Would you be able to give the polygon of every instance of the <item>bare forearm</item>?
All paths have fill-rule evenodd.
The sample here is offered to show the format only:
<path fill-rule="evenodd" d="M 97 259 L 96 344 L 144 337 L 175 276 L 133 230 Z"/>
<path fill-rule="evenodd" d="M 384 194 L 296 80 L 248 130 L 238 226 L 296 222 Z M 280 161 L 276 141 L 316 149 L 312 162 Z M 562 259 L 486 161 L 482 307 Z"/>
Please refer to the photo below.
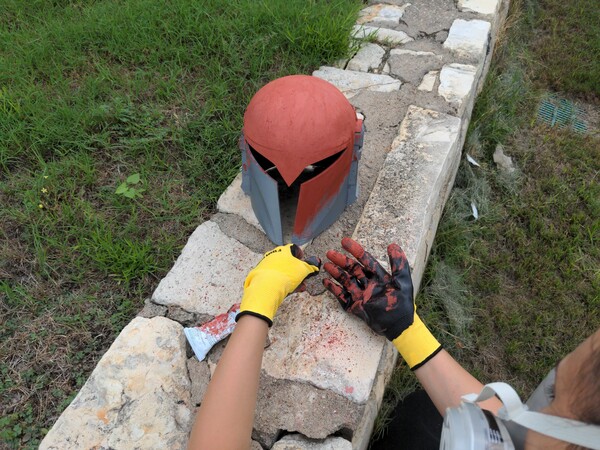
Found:
<path fill-rule="evenodd" d="M 258 318 L 248 315 L 240 318 L 213 375 L 197 415 L 188 446 L 189 449 L 245 449 L 249 448 L 254 415 L 262 357 L 268 329 L 267 323 Z"/>
<path fill-rule="evenodd" d="M 415 374 L 440 413 L 444 415 L 447 407 L 457 407 L 461 402 L 461 396 L 470 393 L 479 393 L 484 385 L 480 382 L 469 373 L 444 350 L 442 350 L 424 365 L 415 370 Z M 487 409 L 495 413 L 503 405 L 498 399 L 494 398 L 478 404 L 483 408 Z"/>

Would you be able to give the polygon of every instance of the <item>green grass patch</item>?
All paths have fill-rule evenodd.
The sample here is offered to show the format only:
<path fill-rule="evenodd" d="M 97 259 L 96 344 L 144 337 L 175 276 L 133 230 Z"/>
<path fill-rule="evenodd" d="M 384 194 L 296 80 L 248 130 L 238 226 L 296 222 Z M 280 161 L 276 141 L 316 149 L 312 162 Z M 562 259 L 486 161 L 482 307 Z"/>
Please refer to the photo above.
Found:
<path fill-rule="evenodd" d="M 540 0 L 538 5 L 539 11 L 535 23 L 536 31 L 532 48 L 536 55 L 536 59 L 539 66 L 536 70 L 536 79 L 553 90 L 569 93 L 600 105 L 600 26 L 600 9 L 596 0 L 580 0 L 568 2 L 562 2 L 554 0 Z"/>
<path fill-rule="evenodd" d="M 348 53 L 350 32 L 361 4 L 358 0 L 313 1 L 295 0 L 250 1 L 137 0 L 121 1 L 38 0 L 34 1 L 3 0 L 0 21 L 0 203 L 0 417 L 0 440 L 5 446 L 34 447 L 81 386 L 99 358 L 167 272 L 192 230 L 213 212 L 216 199 L 239 171 L 240 159 L 237 145 L 244 109 L 252 95 L 269 80 L 289 74 L 309 73 L 319 65 L 336 60 Z"/>

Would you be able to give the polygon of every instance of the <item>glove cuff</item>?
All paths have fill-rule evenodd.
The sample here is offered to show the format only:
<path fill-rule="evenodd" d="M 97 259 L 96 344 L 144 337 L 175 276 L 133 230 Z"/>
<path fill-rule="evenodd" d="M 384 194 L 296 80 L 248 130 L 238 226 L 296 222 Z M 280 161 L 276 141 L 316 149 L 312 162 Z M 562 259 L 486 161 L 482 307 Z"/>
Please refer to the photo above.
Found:
<path fill-rule="evenodd" d="M 245 315 L 250 315 L 259 318 L 263 320 L 268 324 L 269 328 L 273 326 L 273 321 L 269 318 L 261 314 L 251 311 L 247 310 L 245 311 L 241 311 L 237 314 L 235 318 L 235 322 L 238 322 L 240 318 L 241 317 Z"/>
<path fill-rule="evenodd" d="M 415 370 L 423 365 L 439 352 L 443 347 L 431 333 L 415 312 L 413 324 L 409 327 L 399 336 L 392 341 L 394 345 L 408 365 L 411 370 Z"/>

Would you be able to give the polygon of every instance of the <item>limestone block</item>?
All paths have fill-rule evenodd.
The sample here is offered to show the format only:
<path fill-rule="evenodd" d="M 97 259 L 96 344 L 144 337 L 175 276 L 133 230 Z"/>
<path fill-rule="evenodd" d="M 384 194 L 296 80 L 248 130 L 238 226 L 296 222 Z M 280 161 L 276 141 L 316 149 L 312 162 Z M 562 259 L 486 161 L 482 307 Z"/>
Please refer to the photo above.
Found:
<path fill-rule="evenodd" d="M 421 91 L 425 91 L 429 92 L 433 91 L 433 89 L 437 80 L 437 77 L 439 73 L 439 71 L 431 71 L 424 75 L 424 76 L 420 84 L 417 89 Z"/>
<path fill-rule="evenodd" d="M 187 360 L 187 367 L 191 384 L 191 403 L 194 407 L 199 406 L 203 398 L 209 383 L 211 375 L 210 370 L 206 361 L 200 361 L 194 356 Z"/>
<path fill-rule="evenodd" d="M 452 185 L 460 157 L 460 149 L 461 143 L 459 138 L 461 123 L 459 118 L 414 106 L 410 106 L 400 128 L 400 133 L 394 141 L 358 224 L 354 237 L 387 267 L 386 247 L 391 242 L 396 242 L 404 248 L 411 266 L 414 286 L 418 288 L 444 204 Z"/>
<path fill-rule="evenodd" d="M 390 65 L 391 74 L 402 79 L 404 81 L 409 83 L 416 84 L 420 82 L 426 73 L 434 69 L 440 69 L 442 64 L 442 56 L 436 54 L 432 52 L 424 51 L 417 51 L 401 49 L 391 49 L 388 61 Z"/>
<path fill-rule="evenodd" d="M 260 381 L 253 433 L 252 438 L 268 448 L 272 446 L 283 430 L 292 433 L 296 432 L 313 439 L 324 439 L 333 434 L 342 431 L 347 433 L 356 428 L 364 409 L 364 405 L 358 405 L 345 398 L 330 391 L 319 389 L 308 383 L 300 383 L 287 380 L 278 380 L 263 374 Z"/>
<path fill-rule="evenodd" d="M 462 116 L 465 106 L 472 95 L 474 95 L 475 79 L 478 70 L 474 66 L 458 64 L 443 65 L 440 75 L 440 83 L 438 89 L 438 94 L 442 96 L 445 100 L 457 108 L 457 115 Z"/>
<path fill-rule="evenodd" d="M 377 4 L 368 7 L 360 11 L 358 20 L 357 21 L 358 24 L 372 23 L 379 26 L 386 26 L 393 27 L 399 25 L 401 19 L 408 5 L 408 3 L 402 6 L 383 4 Z"/>
<path fill-rule="evenodd" d="M 244 193 L 241 187 L 242 179 L 241 171 L 218 199 L 217 208 L 220 212 L 239 215 L 247 222 L 259 229 L 264 235 L 264 232 L 253 210 L 250 197 Z"/>
<path fill-rule="evenodd" d="M 368 43 L 361 48 L 357 53 L 349 62 L 347 66 L 348 70 L 363 72 L 368 72 L 373 69 L 377 69 L 380 65 L 385 54 L 385 51 L 380 45 Z"/>
<path fill-rule="evenodd" d="M 413 41 L 414 39 L 404 32 L 371 26 L 363 25 L 355 25 L 353 28 L 352 36 L 358 39 L 364 39 L 373 35 L 377 42 L 392 45 L 404 44 Z"/>
<path fill-rule="evenodd" d="M 479 20 L 472 20 L 468 21 L 461 19 L 456 19 L 453 23 L 449 31 L 448 37 L 442 46 L 451 51 L 456 56 L 480 63 L 482 63 L 488 50 L 488 45 L 490 38 L 490 34 L 491 26 L 490 22 Z"/>
<path fill-rule="evenodd" d="M 422 56 L 427 57 L 431 56 L 436 57 L 441 60 L 441 56 L 439 56 L 432 52 L 428 51 L 420 51 L 404 49 L 399 49 L 395 48 L 390 50 L 390 56 L 400 56 L 404 55 L 417 56 Z"/>
<path fill-rule="evenodd" d="M 299 434 L 293 434 L 285 436 L 272 447 L 272 450 L 352 450 L 352 444 L 348 441 L 340 437 L 331 437 L 324 440 L 315 440 L 309 439 Z"/>
<path fill-rule="evenodd" d="M 386 386 L 390 379 L 399 356 L 398 352 L 391 342 L 387 342 L 382 355 L 369 399 L 366 405 L 360 422 L 354 430 L 352 438 L 352 444 L 354 449 L 364 450 L 368 448 L 370 439 L 381 404 Z"/>
<path fill-rule="evenodd" d="M 404 3 L 409 2 L 410 6 L 406 10 L 402 18 L 401 25 L 396 29 L 404 31 L 411 37 L 419 38 L 425 35 L 429 36 L 433 36 L 443 30 L 448 30 L 458 15 L 454 0 L 403 0 Z M 395 3 L 399 0 L 386 0 L 386 2 Z"/>
<path fill-rule="evenodd" d="M 146 318 L 151 318 L 157 316 L 165 316 L 167 312 L 167 308 L 163 306 L 152 303 L 149 298 L 145 300 L 143 309 L 137 315 Z"/>
<path fill-rule="evenodd" d="M 185 339 L 182 328 L 179 324 L 163 317 L 149 319 L 136 317 L 126 326 L 100 361 L 85 384 L 72 402 L 59 418 L 40 445 L 40 449 L 99 448 L 185 448 L 192 423 L 192 408 L 190 396 L 190 382 L 186 365 Z"/>
<path fill-rule="evenodd" d="M 277 318 L 269 332 L 270 345 L 265 351 L 262 368 L 270 377 L 308 383 L 318 388 L 328 390 L 360 404 L 365 403 L 369 396 L 386 340 L 382 337 L 374 334 L 362 321 L 344 312 L 335 298 L 327 292 L 317 296 L 311 296 L 305 293 L 294 295 L 286 300 L 278 311 Z"/>
<path fill-rule="evenodd" d="M 344 70 L 337 69 L 332 67 L 323 66 L 313 72 L 313 76 L 324 79 L 334 85 L 348 98 L 352 97 L 362 90 L 382 92 L 390 92 L 400 90 L 401 82 L 387 75 L 375 74 Z"/>
<path fill-rule="evenodd" d="M 458 7 L 460 11 L 469 12 L 473 12 L 481 14 L 489 15 L 497 13 L 499 8 L 500 0 L 458 0 Z"/>
<path fill-rule="evenodd" d="M 240 301 L 243 291 L 243 284 L 247 274 L 261 259 L 262 255 L 253 252 L 237 241 L 226 236 L 215 223 L 208 221 L 202 224 L 194 231 L 172 269 L 160 283 L 152 297 L 154 303 L 170 306 L 177 306 L 190 312 L 214 316 L 226 312 L 232 304 Z"/>
<path fill-rule="evenodd" d="M 179 323 L 185 327 L 196 326 L 203 324 L 213 319 L 214 317 L 213 315 L 196 313 L 187 311 L 180 307 L 171 305 L 167 307 L 166 317 Z"/>

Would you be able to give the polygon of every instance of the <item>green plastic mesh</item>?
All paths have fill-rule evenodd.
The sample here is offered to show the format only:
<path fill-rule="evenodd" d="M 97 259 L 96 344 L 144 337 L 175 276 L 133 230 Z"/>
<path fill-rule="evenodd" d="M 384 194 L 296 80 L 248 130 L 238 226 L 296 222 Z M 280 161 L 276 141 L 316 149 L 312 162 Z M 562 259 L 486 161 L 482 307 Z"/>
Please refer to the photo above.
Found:
<path fill-rule="evenodd" d="M 541 102 L 538 111 L 538 120 L 552 127 L 563 128 L 569 128 L 580 133 L 586 133 L 588 130 L 584 111 L 572 102 L 566 99 L 558 97 L 556 94 L 548 94 Z"/>

